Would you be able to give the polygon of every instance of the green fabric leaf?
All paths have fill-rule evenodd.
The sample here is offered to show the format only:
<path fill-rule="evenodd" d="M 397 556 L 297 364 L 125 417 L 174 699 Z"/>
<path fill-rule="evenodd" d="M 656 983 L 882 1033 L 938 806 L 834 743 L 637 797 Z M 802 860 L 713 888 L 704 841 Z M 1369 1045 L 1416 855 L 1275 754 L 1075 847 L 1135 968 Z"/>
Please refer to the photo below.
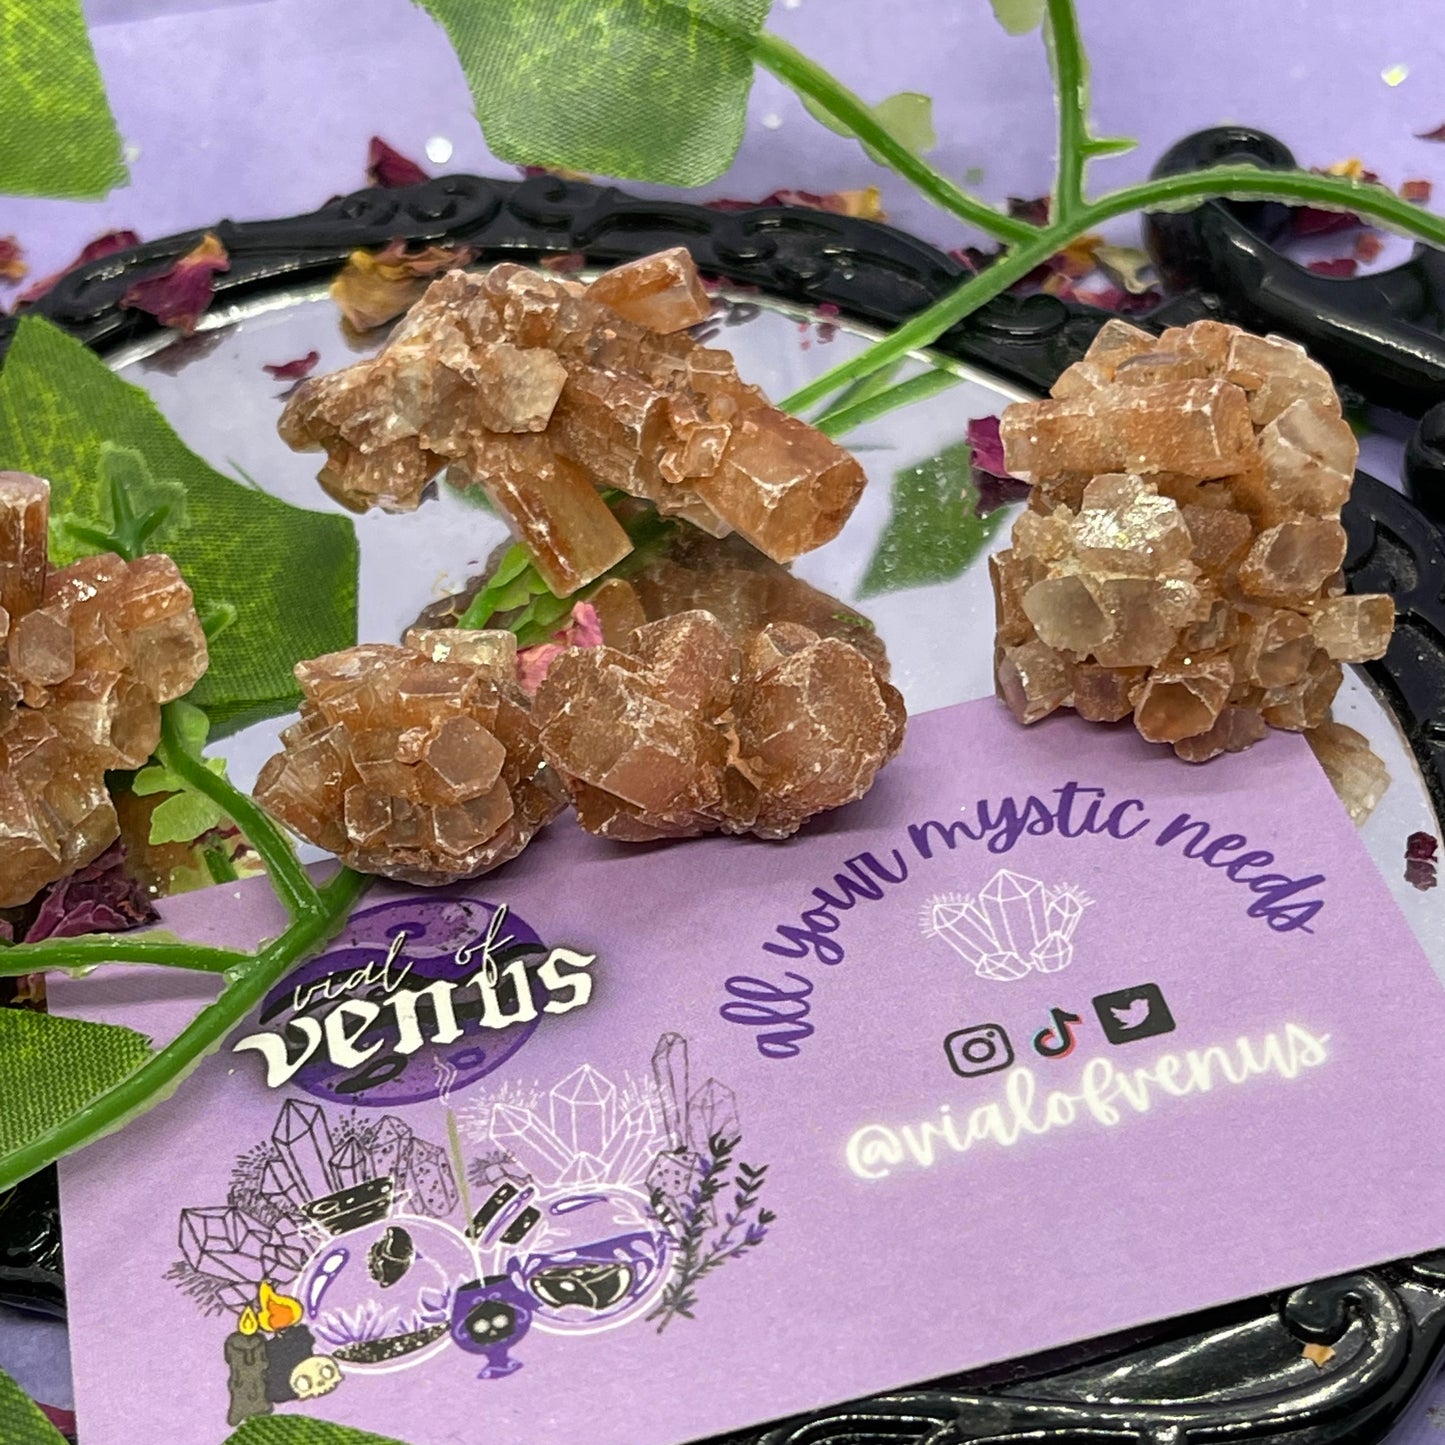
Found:
<path fill-rule="evenodd" d="M 136 450 L 106 441 L 101 443 L 98 472 L 104 518 L 52 517 L 51 561 L 60 566 L 101 546 L 131 560 L 150 552 L 162 552 L 186 524 L 186 491 L 183 482 L 154 479 L 144 457 Z"/>
<path fill-rule="evenodd" d="M 225 1445 L 404 1445 L 391 1437 L 383 1437 L 370 1433 L 297 1415 L 271 1415 L 251 1418 L 226 1440 Z"/>
<path fill-rule="evenodd" d="M 1046 6 L 1046 0 L 990 0 L 996 19 L 1010 35 L 1023 35 L 1037 28 L 1042 22 Z"/>
<path fill-rule="evenodd" d="M 210 669 L 190 695 L 220 733 L 293 708 L 299 693 L 292 672 L 295 661 L 347 647 L 356 641 L 357 543 L 350 519 L 303 510 L 229 479 L 188 450 L 145 393 L 118 377 L 84 346 L 39 317 L 22 319 L 0 376 L 0 467 L 31 471 L 51 480 L 53 511 L 63 516 L 106 516 L 109 503 L 101 476 L 102 449 L 107 442 L 139 454 L 152 477 L 183 484 L 189 520 L 166 545 L 197 595 L 198 607 L 233 604 L 237 619 L 212 641 Z"/>
<path fill-rule="evenodd" d="M 88 1022 L 21 1009 L 0 1008 L 0 1058 L 5 1062 L 0 1074 L 0 1159 L 74 1115 L 79 1109 L 143 1065 L 151 1055 L 150 1043 L 140 1034 L 120 1026 Z"/>
<path fill-rule="evenodd" d="M 925 154 L 938 143 L 933 123 L 931 97 L 919 92 L 903 91 L 888 97 L 870 108 L 872 115 L 898 141 L 916 154 Z M 854 132 L 811 97 L 804 95 L 799 97 L 810 114 L 829 129 L 841 135 L 852 136 Z M 881 165 L 889 164 L 876 150 L 865 144 L 863 148 L 872 160 Z"/>
<path fill-rule="evenodd" d="M 892 512 L 857 593 L 861 598 L 950 580 L 959 576 L 984 549 L 1003 522 L 1007 509 L 999 508 L 981 519 L 973 512 L 978 493 L 970 472 L 971 448 L 961 441 L 917 466 L 895 473 L 891 495 Z"/>
<path fill-rule="evenodd" d="M 762 31 L 772 0 L 484 0 L 418 0 L 446 29 L 466 74 L 489 149 L 500 158 L 517 163 L 579 170 L 677 186 L 699 186 L 725 171 L 741 142 L 753 72 L 752 39 Z"/>
<path fill-rule="evenodd" d="M 151 816 L 148 836 L 151 844 L 190 843 L 224 822 L 226 818 L 225 812 L 203 794 L 187 791 L 168 798 L 156 807 Z"/>
<path fill-rule="evenodd" d="M 0 1370 L 0 1440 L 9 1445 L 65 1445 L 64 1438 L 17 1384 Z"/>
<path fill-rule="evenodd" d="M 98 200 L 127 179 L 120 136 L 110 111 L 86 27 L 81 0 L 0 0 L 0 193 Z"/>

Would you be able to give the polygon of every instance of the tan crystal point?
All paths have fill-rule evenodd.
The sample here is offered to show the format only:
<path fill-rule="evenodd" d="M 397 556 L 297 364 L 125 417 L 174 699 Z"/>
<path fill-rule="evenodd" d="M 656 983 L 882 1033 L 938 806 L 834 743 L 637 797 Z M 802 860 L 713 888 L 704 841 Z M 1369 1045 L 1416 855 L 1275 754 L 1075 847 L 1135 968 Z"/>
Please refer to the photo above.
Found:
<path fill-rule="evenodd" d="M 901 744 L 904 721 L 901 700 L 866 656 L 839 638 L 826 638 L 797 623 L 776 623 L 736 635 L 708 611 L 679 612 L 635 629 L 625 650 L 609 646 L 565 651 L 553 663 L 534 701 L 543 752 L 571 795 L 584 828 L 622 842 L 723 832 L 787 837 L 813 815 L 860 798 Z"/>
<path fill-rule="evenodd" d="M 712 306 L 687 249 L 678 247 L 620 265 L 598 278 L 587 288 L 586 297 L 610 308 L 628 320 L 662 333 L 679 331 L 707 319 Z"/>
<path fill-rule="evenodd" d="M 1382 657 L 1388 647 L 1395 623 L 1395 608 L 1392 599 L 1382 595 L 1334 597 L 1318 604 L 1311 616 L 1314 640 L 1335 661 L 1357 663 Z"/>
<path fill-rule="evenodd" d="M 1011 405 L 1002 416 L 1000 431 L 1008 471 L 1037 480 L 1070 473 L 1132 472 L 1142 474 L 1168 469 L 1201 480 L 1227 476 L 1239 470 L 1253 450 L 1254 439 L 1245 398 L 1238 388 L 1216 379 L 1170 382 L 1149 386 L 1114 386 L 1088 396 Z"/>
<path fill-rule="evenodd" d="M 405 646 L 366 644 L 297 665 L 304 697 L 300 719 L 282 733 L 283 751 L 264 764 L 255 787 L 258 801 L 291 829 L 361 871 L 430 887 L 478 876 L 515 857 L 565 802 L 555 780 L 544 768 L 527 702 L 515 685 L 515 638 L 511 633 L 411 629 Z"/>
<path fill-rule="evenodd" d="M 433 283 L 377 357 L 300 384 L 280 418 L 281 435 L 293 447 L 328 452 L 318 480 L 348 508 L 410 510 L 419 504 L 425 485 L 444 468 L 451 483 L 485 487 L 556 593 L 568 595 L 608 569 L 631 546 L 593 489 L 599 484 L 618 488 L 719 536 L 735 528 L 775 560 L 789 560 L 835 537 L 860 496 L 865 477 L 856 459 L 814 429 L 775 410 L 758 389 L 742 381 L 727 353 L 698 346 L 684 329 L 708 314 L 709 304 L 688 253 L 679 249 L 617 267 L 585 288 L 508 263 L 479 276 L 452 270 Z"/>
<path fill-rule="evenodd" d="M 142 767 L 160 740 L 160 703 L 184 695 L 203 674 L 207 661 L 206 645 L 188 588 L 170 559 L 151 555 L 129 564 L 113 555 L 90 556 L 50 573 L 46 553 L 49 487 L 39 478 L 0 473 L 0 630 L 0 908 L 25 904 L 43 887 L 95 859 L 118 835 L 118 821 L 104 780 L 107 772 Z"/>
<path fill-rule="evenodd" d="M 1086 356 L 1061 376 L 1052 400 L 1011 406 L 1000 421 L 1009 469 L 1033 476 L 1029 507 L 1015 522 L 1011 547 L 989 558 L 995 597 L 998 695 L 1024 723 L 1069 706 L 1090 720 L 1117 721 L 1131 714 L 1140 733 L 1195 762 L 1248 747 L 1271 726 L 1304 732 L 1324 723 L 1341 680 L 1340 665 L 1383 655 L 1393 627 L 1393 605 L 1386 596 L 1340 596 L 1346 538 L 1338 517 L 1353 478 L 1357 446 L 1326 373 L 1292 343 L 1204 320 L 1154 336 L 1126 322 L 1104 325 Z"/>
<path fill-rule="evenodd" d="M 1356 730 L 1332 720 L 1326 720 L 1306 733 L 1306 739 L 1334 789 L 1356 826 L 1361 825 L 1373 811 L 1389 787 L 1390 777 L 1385 764 L 1371 749 L 1367 739 Z"/>

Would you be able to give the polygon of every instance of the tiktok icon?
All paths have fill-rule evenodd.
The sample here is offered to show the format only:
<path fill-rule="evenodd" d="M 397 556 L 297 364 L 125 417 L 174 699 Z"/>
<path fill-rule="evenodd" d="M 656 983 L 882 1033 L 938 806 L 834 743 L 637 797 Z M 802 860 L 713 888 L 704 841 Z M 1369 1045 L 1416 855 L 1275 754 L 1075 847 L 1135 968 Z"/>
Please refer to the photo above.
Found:
<path fill-rule="evenodd" d="M 1074 1049 L 1077 1042 L 1073 1027 L 1083 1022 L 1080 1016 L 1055 1006 L 1050 1012 L 1051 1025 L 1033 1034 L 1032 1047 L 1039 1056 L 1048 1059 L 1066 1058 Z"/>

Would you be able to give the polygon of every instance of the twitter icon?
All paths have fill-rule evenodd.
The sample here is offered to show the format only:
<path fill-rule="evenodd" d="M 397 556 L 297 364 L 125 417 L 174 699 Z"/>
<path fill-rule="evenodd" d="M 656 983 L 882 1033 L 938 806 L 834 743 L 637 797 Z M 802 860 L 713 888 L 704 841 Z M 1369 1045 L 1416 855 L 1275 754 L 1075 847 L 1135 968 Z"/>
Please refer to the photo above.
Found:
<path fill-rule="evenodd" d="M 1110 1044 L 1119 1045 L 1171 1032 L 1176 1028 L 1175 1021 L 1160 989 L 1156 984 L 1148 983 L 1095 996 L 1091 1001 L 1106 1039 Z"/>

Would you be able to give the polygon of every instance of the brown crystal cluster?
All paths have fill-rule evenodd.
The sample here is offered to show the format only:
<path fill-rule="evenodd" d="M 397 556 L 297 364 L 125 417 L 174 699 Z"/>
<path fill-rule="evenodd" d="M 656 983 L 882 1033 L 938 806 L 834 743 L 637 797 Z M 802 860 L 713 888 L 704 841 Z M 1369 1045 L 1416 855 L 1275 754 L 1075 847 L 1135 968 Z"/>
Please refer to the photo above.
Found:
<path fill-rule="evenodd" d="M 359 871 L 424 885 L 438 885 L 481 875 L 516 855 L 566 803 L 558 786 L 545 767 L 527 700 L 515 685 L 516 638 L 506 631 L 410 630 L 403 645 L 365 644 L 299 664 L 295 670 L 304 695 L 300 719 L 282 732 L 283 751 L 263 765 L 254 793 L 260 803 L 291 829 Z"/>
<path fill-rule="evenodd" d="M 412 510 L 428 481 L 444 468 L 455 486 L 482 485 L 556 595 L 569 595 L 625 557 L 633 545 L 596 488 L 617 488 L 719 536 L 735 530 L 776 561 L 789 560 L 835 537 L 860 496 L 865 476 L 854 458 L 819 432 L 774 408 L 757 388 L 742 382 L 728 353 L 696 344 L 686 329 L 708 316 L 710 305 L 687 251 L 679 248 L 619 266 L 586 285 L 508 263 L 478 275 L 454 270 L 433 282 L 377 357 L 300 384 L 281 417 L 281 434 L 292 447 L 327 451 L 319 481 L 332 496 L 352 509 Z"/>
<path fill-rule="evenodd" d="M 152 554 L 128 563 L 112 553 L 90 556 L 51 572 L 48 561 L 49 484 L 38 477 L 0 471 L 0 908 L 24 904 L 43 887 L 92 861 L 119 836 L 117 816 L 105 783 L 106 771 L 142 767 L 160 740 L 160 706 L 187 693 L 207 669 L 207 647 L 189 589 L 170 557 Z"/>
<path fill-rule="evenodd" d="M 1001 434 L 1009 470 L 1033 482 L 1029 509 L 1016 521 L 1010 548 L 989 559 L 997 606 L 997 691 L 1020 721 L 1029 724 L 1064 706 L 1093 721 L 1132 719 L 1141 735 L 1194 762 L 1248 747 L 1273 727 L 1303 732 L 1327 722 L 1343 664 L 1382 656 L 1394 625 L 1393 603 L 1387 596 L 1346 596 L 1340 572 L 1347 541 L 1338 516 L 1351 488 L 1358 448 L 1327 373 L 1293 343 L 1205 320 L 1155 336 L 1114 319 L 1104 326 L 1084 359 L 1063 372 L 1048 401 L 1014 404 L 1003 414 Z"/>
<path fill-rule="evenodd" d="M 879 768 L 898 752 L 906 722 L 901 699 L 875 663 L 841 637 L 825 637 L 797 621 L 745 622 L 735 632 L 709 610 L 681 611 L 635 628 L 625 644 L 567 651 L 553 662 L 533 705 L 543 751 L 568 790 L 584 829 L 630 843 L 718 832 L 786 838 L 814 814 L 852 802 L 868 791 Z"/>

